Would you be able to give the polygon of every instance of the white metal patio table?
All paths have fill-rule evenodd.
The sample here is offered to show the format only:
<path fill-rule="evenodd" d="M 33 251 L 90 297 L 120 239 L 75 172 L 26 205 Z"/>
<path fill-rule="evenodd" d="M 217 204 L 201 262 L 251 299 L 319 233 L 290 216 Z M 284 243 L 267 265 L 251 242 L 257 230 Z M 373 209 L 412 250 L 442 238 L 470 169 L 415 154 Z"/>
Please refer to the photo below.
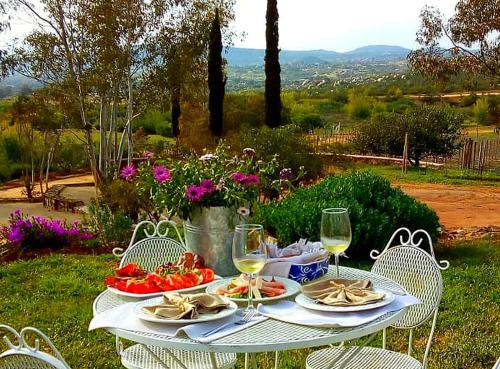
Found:
<path fill-rule="evenodd" d="M 255 353 L 308 348 L 337 343 L 366 336 L 371 336 L 365 343 L 366 344 L 373 338 L 374 334 L 395 323 L 403 314 L 405 309 L 387 313 L 373 321 L 359 326 L 344 328 L 325 328 L 311 327 L 289 323 L 272 319 L 268 319 L 255 325 L 208 343 L 200 343 L 185 337 L 176 336 L 172 337 L 142 332 L 108 328 L 107 330 L 116 336 L 125 339 L 144 345 L 160 347 L 171 350 L 199 351 L 213 353 Z M 374 286 L 388 290 L 396 294 L 406 294 L 405 290 L 396 282 L 368 271 L 359 270 L 354 268 L 340 267 L 340 277 L 351 279 L 369 279 L 373 282 Z M 122 298 L 108 291 L 104 291 L 95 299 L 92 310 L 95 315 L 130 301 Z M 334 270 L 331 266 L 326 276 L 334 276 Z M 350 359 L 345 357 L 346 362 Z"/>

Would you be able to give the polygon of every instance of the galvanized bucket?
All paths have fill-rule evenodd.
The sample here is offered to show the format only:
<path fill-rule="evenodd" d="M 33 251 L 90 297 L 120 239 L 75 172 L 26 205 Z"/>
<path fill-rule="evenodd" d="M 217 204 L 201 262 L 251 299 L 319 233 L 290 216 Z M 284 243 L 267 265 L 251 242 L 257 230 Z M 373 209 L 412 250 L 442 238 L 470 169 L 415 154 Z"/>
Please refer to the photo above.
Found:
<path fill-rule="evenodd" d="M 235 225 L 239 224 L 239 218 L 235 210 L 227 207 L 212 207 L 208 208 L 200 208 L 193 211 L 190 218 L 184 222 L 184 228 L 186 245 L 189 250 L 200 255 L 205 259 L 206 265 L 215 270 L 215 273 L 221 276 L 231 276 L 240 273 L 234 266 L 232 259 L 232 243 Z"/>

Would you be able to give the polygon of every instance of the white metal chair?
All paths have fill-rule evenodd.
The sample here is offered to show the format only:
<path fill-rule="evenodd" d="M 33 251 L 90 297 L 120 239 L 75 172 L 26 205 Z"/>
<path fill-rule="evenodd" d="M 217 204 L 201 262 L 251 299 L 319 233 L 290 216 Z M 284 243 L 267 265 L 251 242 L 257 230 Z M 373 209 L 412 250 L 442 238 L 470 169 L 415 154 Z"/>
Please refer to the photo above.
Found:
<path fill-rule="evenodd" d="M 156 224 L 150 221 L 143 221 L 137 224 L 128 247 L 125 251 L 121 248 L 113 248 L 113 254 L 121 259 L 120 263 L 120 267 L 133 262 L 138 264 L 149 272 L 154 271 L 157 266 L 166 262 L 176 260 L 187 250 L 183 239 L 174 221 L 164 220 Z M 142 229 L 145 238 L 135 242 L 139 233 Z M 169 236 L 171 231 L 175 231 L 175 235 L 177 236 L 177 240 Z"/>
<path fill-rule="evenodd" d="M 383 331 L 383 348 L 367 347 L 333 347 L 317 351 L 309 355 L 306 360 L 306 369 L 364 369 L 427 369 L 428 357 L 436 324 L 439 304 L 442 292 L 442 279 L 440 270 L 448 269 L 449 261 L 436 261 L 431 238 L 425 230 L 418 230 L 413 233 L 407 228 L 400 228 L 393 235 L 382 252 L 374 250 L 369 255 L 376 260 L 371 271 L 398 282 L 408 292 L 421 300 L 422 304 L 411 306 L 393 327 L 396 328 L 409 330 L 409 340 L 407 354 L 386 350 L 386 330 Z M 423 324 L 432 316 L 432 323 L 422 363 L 412 357 L 413 330 Z M 419 247 L 425 240 L 429 247 L 429 253 Z M 392 246 L 397 236 L 399 240 L 396 246 Z"/>
<path fill-rule="evenodd" d="M 0 332 L 5 333 L 3 339 L 9 349 L 0 354 L 0 369 L 70 369 L 70 367 L 65 361 L 47 336 L 37 329 L 31 327 L 27 327 L 18 332 L 10 326 L 0 324 Z M 51 349 L 51 354 L 40 349 L 40 339 L 42 344 L 47 346 Z M 34 339 L 34 345 L 29 345 L 28 340 L 33 337 Z M 17 343 L 13 343 L 8 336 L 9 335 L 13 337 Z"/>
<path fill-rule="evenodd" d="M 140 222 L 136 227 L 127 250 L 115 248 L 112 253 L 121 259 L 120 268 L 133 262 L 150 272 L 155 270 L 157 266 L 169 261 L 175 261 L 187 250 L 185 243 L 174 221 L 164 220 L 155 224 L 149 221 Z M 164 349 L 157 347 L 138 344 L 125 348 L 117 337 L 117 351 L 121 358 L 122 365 L 129 369 L 195 369 L 230 368 L 234 367 L 236 360 L 236 354 L 212 353 Z M 145 238 L 135 242 L 139 231 L 144 230 Z M 168 234 L 173 230 L 178 240 L 172 239 Z"/>

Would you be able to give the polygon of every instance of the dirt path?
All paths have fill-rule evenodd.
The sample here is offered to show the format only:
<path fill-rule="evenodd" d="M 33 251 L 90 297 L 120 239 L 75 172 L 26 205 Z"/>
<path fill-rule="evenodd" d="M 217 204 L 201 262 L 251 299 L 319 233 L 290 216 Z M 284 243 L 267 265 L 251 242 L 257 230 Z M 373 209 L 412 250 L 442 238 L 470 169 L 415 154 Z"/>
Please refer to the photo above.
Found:
<path fill-rule="evenodd" d="M 500 187 L 454 186 L 438 184 L 405 184 L 401 183 L 397 184 L 404 192 L 420 200 L 436 211 L 443 226 L 447 229 L 467 228 L 489 226 L 500 226 Z"/>
<path fill-rule="evenodd" d="M 468 228 L 490 226 L 500 226 L 500 187 L 462 186 L 454 186 L 439 184 L 419 184 L 398 183 L 394 186 L 400 186 L 403 191 L 425 203 L 437 212 L 443 225 L 447 229 Z M 44 214 L 56 217 L 66 217 L 70 219 L 79 218 L 79 215 L 60 212 L 49 211 L 43 208 L 42 204 L 10 203 L 0 203 L 0 224 L 5 224 L 9 212 L 18 207 L 28 214 Z M 52 181 L 51 184 L 83 183 L 92 181 L 92 175 L 80 175 Z M 0 199 L 18 198 L 22 197 L 21 188 L 0 189 Z M 83 197 L 88 197 L 92 196 L 90 188 L 81 189 L 77 187 L 69 190 L 79 194 Z"/>

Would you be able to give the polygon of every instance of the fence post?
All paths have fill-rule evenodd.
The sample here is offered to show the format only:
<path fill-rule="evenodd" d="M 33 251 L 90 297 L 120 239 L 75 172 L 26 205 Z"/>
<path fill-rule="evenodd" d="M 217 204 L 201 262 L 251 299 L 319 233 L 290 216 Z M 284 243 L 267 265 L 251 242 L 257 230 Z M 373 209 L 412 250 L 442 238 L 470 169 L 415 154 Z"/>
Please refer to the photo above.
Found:
<path fill-rule="evenodd" d="M 406 173 L 407 173 L 407 169 L 408 153 L 408 146 L 409 142 L 408 138 L 408 134 L 406 131 L 405 136 L 403 154 L 403 172 Z"/>

